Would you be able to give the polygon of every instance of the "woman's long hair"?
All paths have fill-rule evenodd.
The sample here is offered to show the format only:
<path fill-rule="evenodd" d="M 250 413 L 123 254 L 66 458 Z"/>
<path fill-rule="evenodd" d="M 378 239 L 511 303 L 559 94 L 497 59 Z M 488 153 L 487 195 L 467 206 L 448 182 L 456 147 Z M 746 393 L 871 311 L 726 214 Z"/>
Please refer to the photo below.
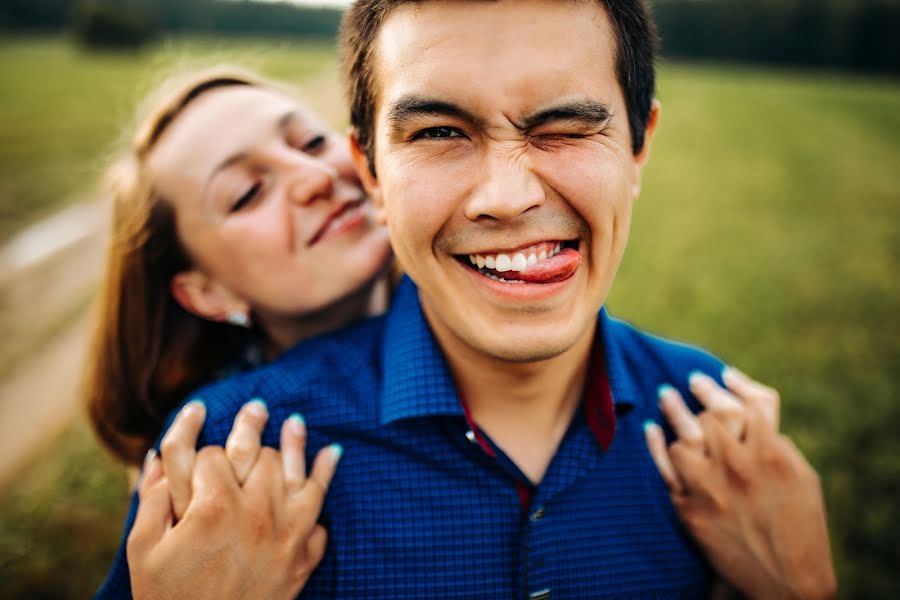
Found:
<path fill-rule="evenodd" d="M 114 204 L 104 277 L 97 305 L 96 322 L 87 366 L 85 391 L 88 416 L 100 440 L 120 459 L 137 466 L 161 430 L 166 414 L 180 403 L 190 391 L 209 380 L 249 342 L 250 331 L 230 325 L 208 321 L 186 311 L 173 299 L 169 289 L 174 275 L 191 267 L 190 259 L 178 238 L 174 208 L 165 198 L 160 197 L 147 177 L 146 158 L 164 131 L 195 98 L 210 90 L 233 86 L 274 87 L 241 70 L 220 67 L 168 82 L 151 102 L 124 154 L 111 166 L 106 180 Z"/>

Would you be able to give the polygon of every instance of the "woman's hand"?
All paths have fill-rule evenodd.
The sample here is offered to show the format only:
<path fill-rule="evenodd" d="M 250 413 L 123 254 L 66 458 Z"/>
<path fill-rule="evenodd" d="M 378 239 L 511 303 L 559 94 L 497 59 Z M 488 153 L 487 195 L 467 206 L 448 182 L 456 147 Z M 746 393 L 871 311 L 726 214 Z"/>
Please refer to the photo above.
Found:
<path fill-rule="evenodd" d="M 196 440 L 206 414 L 201 403 L 192 403 L 182 410 L 162 443 L 163 460 L 155 456 L 148 459 L 140 489 L 140 506 L 126 546 L 134 598 L 292 598 L 297 595 L 324 554 L 327 534 L 316 521 L 340 454 L 340 447 L 330 446 L 319 453 L 307 479 L 304 455 L 306 432 L 302 419 L 295 415 L 285 421 L 281 431 L 281 452 L 260 447 L 260 435 L 268 416 L 261 402 L 251 402 L 240 411 L 225 449 L 211 446 L 195 451 Z"/>
<path fill-rule="evenodd" d="M 648 447 L 666 483 L 681 520 L 703 549 L 718 573 L 749 598 L 834 598 L 836 591 L 821 485 L 815 472 L 794 445 L 777 431 L 778 393 L 729 368 L 724 377 L 728 390 L 721 389 L 710 377 L 692 377 L 691 389 L 707 410 L 698 417 L 691 414 L 674 388 L 661 389 L 661 406 L 679 439 L 667 449 L 661 429 L 653 424 L 646 428 Z"/>

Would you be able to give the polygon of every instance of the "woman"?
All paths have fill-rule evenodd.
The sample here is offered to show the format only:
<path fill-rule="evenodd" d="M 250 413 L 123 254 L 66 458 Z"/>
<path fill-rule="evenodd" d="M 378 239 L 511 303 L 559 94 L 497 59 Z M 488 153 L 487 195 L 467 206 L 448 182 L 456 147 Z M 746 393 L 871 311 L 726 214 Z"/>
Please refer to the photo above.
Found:
<path fill-rule="evenodd" d="M 385 234 L 373 221 L 343 143 L 275 87 L 246 74 L 202 73 L 179 87 L 153 110 L 115 173 L 115 220 L 95 350 L 89 406 L 98 435 L 122 458 L 135 464 L 160 433 L 166 413 L 194 388 L 234 367 L 250 366 L 311 335 L 334 329 L 381 307 L 390 251 Z M 160 460 L 151 456 L 141 488 L 142 507 L 127 547 L 136 595 L 190 587 L 209 590 L 218 597 L 296 594 L 323 554 L 326 532 L 314 523 L 340 449 L 322 451 L 307 481 L 303 457 L 304 427 L 299 416 L 287 420 L 282 429 L 281 453 L 259 447 L 259 434 L 268 416 L 263 404 L 251 401 L 240 414 L 225 449 L 205 448 L 197 454 L 193 448 L 205 411 L 195 402 L 183 410 L 163 442 L 165 478 Z M 170 525 L 186 515 L 193 499 L 239 507 L 215 532 L 215 539 L 197 539 Z M 721 402 L 722 390 L 697 391 L 724 421 L 741 411 L 739 385 L 730 404 Z M 703 446 L 689 415 L 674 401 L 667 412 L 681 437 Z M 667 464 L 654 434 L 651 446 L 674 495 L 679 476 L 690 479 L 691 467 Z M 721 568 L 729 577 L 756 567 L 738 555 L 739 573 L 733 559 Z M 728 548 L 695 532 L 714 561 Z M 203 553 L 203 569 L 174 568 Z M 261 512 L 282 515 L 275 525 L 260 517 Z M 724 517 L 708 514 L 706 523 L 720 523 Z"/>
<path fill-rule="evenodd" d="M 383 280 L 392 255 L 385 231 L 375 223 L 343 140 L 276 86 L 240 70 L 219 68 L 167 84 L 150 106 L 126 153 L 109 172 L 114 205 L 112 229 L 87 387 L 89 415 L 99 437 L 120 459 L 137 466 L 160 432 L 166 415 L 194 388 L 235 368 L 252 366 L 307 337 L 331 330 L 385 307 L 387 290 Z"/>

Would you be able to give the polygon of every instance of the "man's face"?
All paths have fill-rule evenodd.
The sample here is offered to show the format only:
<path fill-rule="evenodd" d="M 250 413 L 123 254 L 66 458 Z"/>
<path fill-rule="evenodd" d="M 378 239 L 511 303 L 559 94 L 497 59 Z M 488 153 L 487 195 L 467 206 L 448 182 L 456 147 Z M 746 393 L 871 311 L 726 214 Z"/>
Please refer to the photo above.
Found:
<path fill-rule="evenodd" d="M 614 69 L 615 39 L 608 17 L 597 4 L 548 0 L 434 1 L 404 5 L 390 14 L 376 39 L 374 68 L 376 85 L 375 158 L 377 180 L 370 182 L 376 204 L 381 207 L 399 263 L 418 285 L 425 315 L 445 350 L 453 346 L 487 358 L 515 361 L 534 361 L 560 355 L 593 330 L 597 312 L 606 298 L 625 247 L 645 153 L 633 156 L 624 99 Z"/>

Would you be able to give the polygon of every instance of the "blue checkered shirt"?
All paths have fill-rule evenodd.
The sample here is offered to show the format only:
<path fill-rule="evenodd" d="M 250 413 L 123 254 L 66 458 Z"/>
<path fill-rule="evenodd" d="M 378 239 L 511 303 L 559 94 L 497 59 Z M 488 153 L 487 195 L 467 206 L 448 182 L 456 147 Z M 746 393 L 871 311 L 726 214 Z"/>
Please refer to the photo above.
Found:
<path fill-rule="evenodd" d="M 224 444 L 236 413 L 246 401 L 257 396 L 266 400 L 271 416 L 262 441 L 277 448 L 280 424 L 293 412 L 302 412 L 308 425 L 308 460 L 323 446 L 338 441 L 345 449 L 320 517 L 330 533 L 325 557 L 299 597 L 376 599 L 655 598 L 705 597 L 712 577 L 706 562 L 682 529 L 644 442 L 642 427 L 644 420 L 662 421 L 655 394 L 659 384 L 671 383 L 693 402 L 686 384 L 690 371 L 702 370 L 718 380 L 723 364 L 705 352 L 643 333 L 601 311 L 598 318 L 598 332 L 615 409 L 615 435 L 608 449 L 602 447 L 581 410 L 576 414 L 542 481 L 531 492 L 530 506 L 524 511 L 517 488 L 522 475 L 500 449 L 493 457 L 473 438 L 443 356 L 422 314 L 416 287 L 407 280 L 401 284 L 388 315 L 303 343 L 261 369 L 207 386 L 197 393 L 209 409 L 200 444 Z M 130 597 L 124 549 L 120 553 L 99 598 Z"/>

